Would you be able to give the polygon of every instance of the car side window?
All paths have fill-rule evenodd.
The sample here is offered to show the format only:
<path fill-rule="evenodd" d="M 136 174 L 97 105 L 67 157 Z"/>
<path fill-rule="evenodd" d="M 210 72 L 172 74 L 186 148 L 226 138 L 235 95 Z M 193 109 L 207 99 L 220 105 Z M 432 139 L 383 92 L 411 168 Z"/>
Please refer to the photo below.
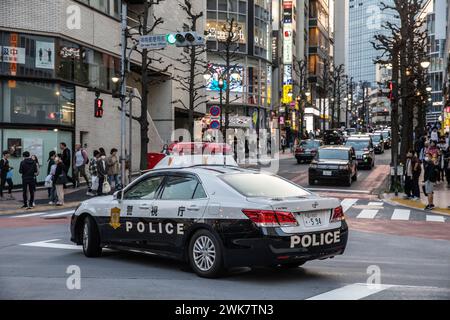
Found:
<path fill-rule="evenodd" d="M 197 187 L 198 181 L 194 177 L 180 176 L 170 176 L 166 181 L 161 197 L 162 200 L 191 200 Z"/>
<path fill-rule="evenodd" d="M 151 177 L 142 181 L 138 182 L 137 184 L 133 186 L 125 192 L 124 197 L 125 200 L 151 200 L 155 198 L 155 194 L 162 182 L 165 176 L 157 176 L 155 177 Z"/>
<path fill-rule="evenodd" d="M 203 184 L 198 183 L 194 194 L 193 199 L 203 199 L 207 198 L 206 192 L 205 191 L 202 185 Z"/>

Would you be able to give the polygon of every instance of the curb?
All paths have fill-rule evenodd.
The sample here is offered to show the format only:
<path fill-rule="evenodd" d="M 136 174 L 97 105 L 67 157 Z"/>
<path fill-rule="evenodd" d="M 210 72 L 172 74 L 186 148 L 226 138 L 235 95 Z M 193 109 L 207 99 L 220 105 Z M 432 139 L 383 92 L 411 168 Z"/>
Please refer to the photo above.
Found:
<path fill-rule="evenodd" d="M 70 202 L 68 203 L 67 203 L 63 206 L 49 206 L 43 205 L 39 206 L 39 205 L 35 206 L 35 208 L 31 210 L 22 209 L 22 208 L 15 210 L 10 210 L 0 211 L 0 217 L 2 216 L 19 215 L 23 214 L 23 215 L 35 213 L 44 212 L 49 214 L 54 213 L 56 213 L 62 210 L 73 210 L 78 206 L 78 202 Z"/>
<path fill-rule="evenodd" d="M 423 208 L 419 208 L 414 206 L 410 206 L 406 204 L 393 200 L 386 196 L 387 194 L 385 193 L 380 195 L 380 199 L 389 204 L 395 206 L 400 206 L 418 211 L 420 211 L 426 213 L 434 213 L 443 215 L 448 216 L 450 216 L 450 210 L 441 208 L 436 208 L 431 211 L 424 210 Z M 421 204 L 423 203 L 419 202 L 417 202 Z M 425 205 L 421 206 L 424 207 Z"/>

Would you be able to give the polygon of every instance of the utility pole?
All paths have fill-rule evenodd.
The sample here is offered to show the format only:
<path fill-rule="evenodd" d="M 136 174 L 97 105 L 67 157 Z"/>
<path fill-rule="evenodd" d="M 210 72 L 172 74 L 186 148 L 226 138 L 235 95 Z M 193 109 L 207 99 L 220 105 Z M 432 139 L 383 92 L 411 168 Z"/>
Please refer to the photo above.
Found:
<path fill-rule="evenodd" d="M 125 172 L 126 160 L 125 147 L 126 141 L 126 111 L 125 107 L 126 103 L 126 67 L 127 63 L 126 59 L 127 53 L 127 3 L 124 1 L 122 1 L 121 20 L 121 82 L 120 92 L 121 116 L 121 143 L 120 152 L 121 174 L 121 184 L 123 188 L 125 185 L 125 181 L 126 170 Z"/>

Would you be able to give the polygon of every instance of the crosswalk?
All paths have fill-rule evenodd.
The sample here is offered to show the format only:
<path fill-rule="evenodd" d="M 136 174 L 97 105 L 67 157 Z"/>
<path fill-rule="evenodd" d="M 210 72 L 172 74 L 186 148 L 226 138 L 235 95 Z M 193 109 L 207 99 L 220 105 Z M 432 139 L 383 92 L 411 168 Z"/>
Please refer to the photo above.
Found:
<path fill-rule="evenodd" d="M 426 214 L 422 211 L 406 209 L 400 209 L 382 202 L 369 201 L 360 199 L 346 198 L 340 202 L 347 217 L 358 219 L 372 220 L 379 219 L 397 221 L 422 221 L 438 223 L 450 223 L 450 217 L 431 213 Z M 14 219 L 35 218 L 53 219 L 62 218 L 73 214 L 75 210 L 66 210 L 59 212 L 41 212 L 25 214 L 19 214 L 8 217 Z"/>
<path fill-rule="evenodd" d="M 349 218 L 372 220 L 378 219 L 398 221 L 421 221 L 443 223 L 450 222 L 450 218 L 443 215 L 434 214 L 431 212 L 426 214 L 422 211 L 407 209 L 400 209 L 382 202 L 377 202 L 358 199 L 353 199 L 350 198 L 340 201 L 344 211 Z"/>

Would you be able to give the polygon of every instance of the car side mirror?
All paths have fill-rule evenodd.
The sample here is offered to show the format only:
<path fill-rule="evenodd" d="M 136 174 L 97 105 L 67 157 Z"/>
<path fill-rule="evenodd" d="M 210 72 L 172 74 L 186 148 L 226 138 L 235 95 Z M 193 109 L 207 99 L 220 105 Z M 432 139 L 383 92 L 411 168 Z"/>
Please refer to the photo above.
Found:
<path fill-rule="evenodd" d="M 119 202 L 122 201 L 123 191 L 124 190 L 120 190 L 115 192 L 114 192 L 113 196 L 113 200 L 118 200 Z"/>

